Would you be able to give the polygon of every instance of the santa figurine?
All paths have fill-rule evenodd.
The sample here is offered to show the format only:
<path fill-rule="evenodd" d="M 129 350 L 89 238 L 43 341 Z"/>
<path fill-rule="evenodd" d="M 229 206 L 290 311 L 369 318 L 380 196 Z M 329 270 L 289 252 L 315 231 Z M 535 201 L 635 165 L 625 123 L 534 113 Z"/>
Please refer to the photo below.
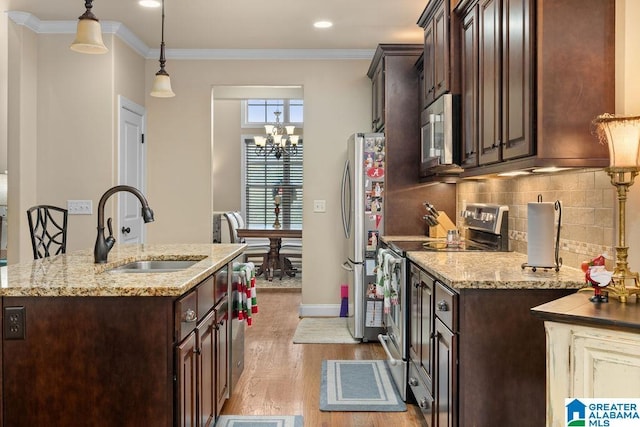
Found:
<path fill-rule="evenodd" d="M 585 272 L 585 279 L 587 283 L 594 288 L 594 295 L 590 299 L 591 302 L 608 302 L 608 294 L 602 291 L 610 284 L 613 273 L 605 269 L 605 257 L 601 255 L 590 261 L 583 261 L 581 265 L 583 272 Z"/>

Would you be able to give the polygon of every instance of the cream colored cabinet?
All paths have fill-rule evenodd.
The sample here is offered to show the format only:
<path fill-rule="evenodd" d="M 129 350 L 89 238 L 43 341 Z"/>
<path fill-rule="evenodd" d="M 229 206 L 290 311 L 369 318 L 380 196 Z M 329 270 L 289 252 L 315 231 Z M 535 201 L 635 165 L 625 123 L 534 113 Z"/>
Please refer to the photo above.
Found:
<path fill-rule="evenodd" d="M 565 398 L 577 397 L 590 398 L 637 398 L 640 393 L 640 334 L 631 332 L 587 326 L 546 321 L 545 326 L 548 341 L 547 350 L 547 426 L 565 426 Z"/>

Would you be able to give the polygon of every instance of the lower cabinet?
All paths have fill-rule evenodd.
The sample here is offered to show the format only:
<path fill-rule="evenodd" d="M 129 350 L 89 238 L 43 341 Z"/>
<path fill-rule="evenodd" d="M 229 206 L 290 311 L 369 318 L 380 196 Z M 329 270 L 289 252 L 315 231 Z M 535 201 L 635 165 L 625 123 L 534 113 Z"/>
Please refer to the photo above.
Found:
<path fill-rule="evenodd" d="M 546 426 L 560 427 L 565 425 L 565 398 L 577 397 L 594 398 L 626 397 L 633 398 L 640 396 L 640 384 L 637 380 L 640 376 L 640 334 L 603 328 L 546 321 L 545 326 L 548 337 L 548 348 L 547 371 L 549 383 Z"/>
<path fill-rule="evenodd" d="M 411 344 L 408 382 L 414 398 L 421 410 L 429 427 L 487 427 L 519 425 L 526 419 L 526 425 L 545 426 L 546 388 L 546 339 L 543 323 L 530 314 L 531 308 L 576 292 L 570 289 L 453 289 L 436 279 L 427 271 L 412 263 L 410 268 L 412 291 L 410 323 Z M 430 359 L 429 369 L 424 363 Z M 527 396 L 524 400 L 513 396 Z"/>
<path fill-rule="evenodd" d="M 229 357 L 228 334 L 228 298 L 224 297 L 203 319 L 198 321 L 194 328 L 183 341 L 178 344 L 175 351 L 177 364 L 176 375 L 176 403 L 178 426 L 183 427 L 210 427 L 214 425 L 216 419 L 229 395 Z"/>

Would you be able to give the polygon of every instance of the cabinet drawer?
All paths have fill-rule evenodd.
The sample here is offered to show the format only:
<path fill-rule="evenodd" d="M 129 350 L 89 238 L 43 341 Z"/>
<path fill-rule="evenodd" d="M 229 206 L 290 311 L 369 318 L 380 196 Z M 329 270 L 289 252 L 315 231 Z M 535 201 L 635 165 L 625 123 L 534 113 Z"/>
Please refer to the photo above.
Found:
<path fill-rule="evenodd" d="M 175 302 L 175 317 L 174 321 L 175 329 L 175 336 L 177 341 L 180 341 L 186 337 L 196 326 L 198 320 L 197 299 L 197 294 L 196 290 L 193 290 Z"/>
<path fill-rule="evenodd" d="M 457 294 L 453 291 L 441 283 L 436 281 L 435 300 L 435 315 L 452 331 L 457 331 Z"/>
<path fill-rule="evenodd" d="M 198 285 L 196 290 L 197 296 L 197 308 L 198 306 L 197 314 L 200 319 L 204 318 L 207 313 L 212 309 L 216 302 L 216 298 L 214 286 L 215 286 L 214 276 L 211 276 L 202 282 Z"/>
<path fill-rule="evenodd" d="M 433 425 L 433 398 L 431 393 L 420 374 L 416 366 L 413 362 L 409 362 L 409 370 L 408 383 L 413 395 L 422 414 L 429 427 Z"/>

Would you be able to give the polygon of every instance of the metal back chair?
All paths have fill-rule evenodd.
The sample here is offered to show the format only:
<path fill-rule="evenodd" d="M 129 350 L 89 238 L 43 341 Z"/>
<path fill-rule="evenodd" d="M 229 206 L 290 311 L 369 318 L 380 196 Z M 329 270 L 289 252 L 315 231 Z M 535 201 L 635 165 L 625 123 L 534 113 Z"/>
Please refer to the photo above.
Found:
<path fill-rule="evenodd" d="M 36 205 L 27 210 L 27 214 L 30 230 L 34 259 L 38 259 L 50 256 L 66 253 L 66 244 L 67 226 L 68 210 L 50 205 Z"/>

